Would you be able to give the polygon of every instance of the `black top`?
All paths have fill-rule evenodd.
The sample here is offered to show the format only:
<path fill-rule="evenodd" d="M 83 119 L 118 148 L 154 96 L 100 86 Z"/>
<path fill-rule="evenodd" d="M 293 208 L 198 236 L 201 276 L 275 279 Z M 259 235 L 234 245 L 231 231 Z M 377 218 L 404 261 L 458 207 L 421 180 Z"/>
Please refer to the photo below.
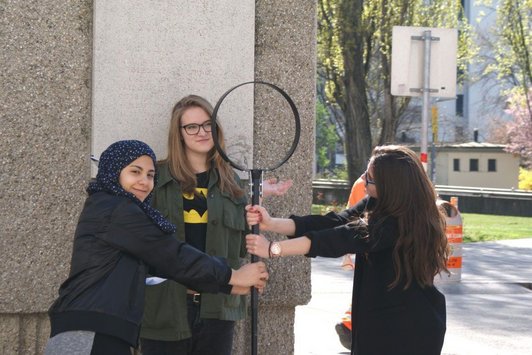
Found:
<path fill-rule="evenodd" d="M 88 330 L 117 337 L 133 346 L 137 345 L 139 331 L 144 305 L 145 278 L 148 266 L 151 274 L 172 279 L 198 291 L 216 293 L 226 286 L 231 276 L 231 270 L 222 258 L 211 257 L 180 241 L 173 234 L 163 232 L 144 212 L 138 205 L 126 197 L 112 195 L 105 192 L 97 192 L 87 198 L 76 228 L 69 278 L 60 286 L 59 296 L 49 310 L 52 336 L 70 330 Z"/>
<path fill-rule="evenodd" d="M 356 206 L 340 213 L 332 212 L 324 216 L 313 215 L 301 217 L 291 216 L 296 225 L 296 236 L 306 235 L 312 240 L 308 256 L 338 257 L 348 253 L 356 254 L 352 302 L 352 354 L 363 355 L 432 355 L 440 354 L 443 344 L 446 327 L 446 312 L 445 297 L 433 286 L 423 288 L 414 281 L 408 289 L 404 290 L 404 283 L 400 283 L 396 288 L 388 289 L 395 278 L 395 272 L 392 253 L 399 234 L 397 220 L 391 216 L 369 221 L 369 235 L 365 238 L 364 227 L 349 223 L 351 217 L 357 215 L 356 209 L 365 204 L 368 200 L 364 200 Z"/>

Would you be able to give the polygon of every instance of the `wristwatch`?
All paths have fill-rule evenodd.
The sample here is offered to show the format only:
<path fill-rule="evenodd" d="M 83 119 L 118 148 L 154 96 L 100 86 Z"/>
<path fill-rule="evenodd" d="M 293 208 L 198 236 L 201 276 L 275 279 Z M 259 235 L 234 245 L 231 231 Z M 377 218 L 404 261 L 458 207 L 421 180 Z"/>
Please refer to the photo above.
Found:
<path fill-rule="evenodd" d="M 270 245 L 270 253 L 271 257 L 280 257 L 281 255 L 281 251 L 282 251 L 280 243 L 276 242 L 272 242 Z"/>

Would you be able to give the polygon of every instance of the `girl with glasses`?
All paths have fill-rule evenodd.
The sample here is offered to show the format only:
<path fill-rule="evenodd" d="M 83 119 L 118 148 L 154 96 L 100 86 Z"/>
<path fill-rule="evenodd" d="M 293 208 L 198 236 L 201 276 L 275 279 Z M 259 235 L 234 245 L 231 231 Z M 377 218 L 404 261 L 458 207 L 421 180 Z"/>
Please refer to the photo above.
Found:
<path fill-rule="evenodd" d="M 363 355 L 369 354 L 422 355 L 440 354 L 443 344 L 446 325 L 445 297 L 433 285 L 434 276 L 441 271 L 447 271 L 446 263 L 449 253 L 445 231 L 445 218 L 437 208 L 435 191 L 419 159 L 413 151 L 403 146 L 390 145 L 375 148 L 362 178 L 365 182 L 368 197 L 352 208 L 339 213 L 330 212 L 326 215 L 292 216 L 288 219 L 272 218 L 262 206 L 248 206 L 247 220 L 250 225 L 260 223 L 260 229 L 288 235 L 290 239 L 279 242 L 270 242 L 261 235 L 251 235 L 246 236 L 248 252 L 263 258 L 295 255 L 339 257 L 347 253 L 356 253 L 352 303 L 352 341 L 351 354 Z M 367 217 L 364 221 L 357 217 L 364 208 Z"/>
<path fill-rule="evenodd" d="M 159 163 L 160 179 L 154 191 L 153 206 L 177 226 L 177 238 L 208 254 L 224 257 L 232 268 L 239 269 L 242 258 L 246 256 L 245 236 L 248 232 L 245 217 L 245 208 L 247 197 L 236 174 L 216 151 L 212 135 L 211 116 L 214 108 L 205 98 L 195 95 L 189 95 L 178 101 L 173 108 L 168 137 L 168 156 Z M 243 319 L 246 313 L 246 298 L 242 296 L 204 294 L 193 288 L 169 280 L 147 287 L 144 318 L 141 333 L 142 355 L 189 354 L 231 355 L 235 321 Z M 291 181 L 274 184 L 264 184 L 264 194 L 282 194 L 291 186 Z M 220 145 L 225 148 L 223 129 L 218 126 L 217 131 Z"/>

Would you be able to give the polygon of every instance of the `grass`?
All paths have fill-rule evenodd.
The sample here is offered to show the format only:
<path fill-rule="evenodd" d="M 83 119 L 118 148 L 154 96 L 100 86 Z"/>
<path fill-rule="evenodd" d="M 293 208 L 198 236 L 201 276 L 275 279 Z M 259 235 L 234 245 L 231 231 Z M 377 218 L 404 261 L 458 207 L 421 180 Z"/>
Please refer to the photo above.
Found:
<path fill-rule="evenodd" d="M 532 217 L 520 217 L 482 214 L 462 213 L 463 225 L 463 237 L 464 243 L 473 242 L 495 241 L 498 240 L 527 238 L 532 238 Z M 330 211 L 341 211 L 343 206 L 312 205 L 312 214 L 324 214 Z"/>
<path fill-rule="evenodd" d="M 481 214 L 462 213 L 463 224 L 464 242 L 472 242 L 491 241 L 507 239 L 532 238 L 532 217 L 523 217 L 505 216 Z"/>

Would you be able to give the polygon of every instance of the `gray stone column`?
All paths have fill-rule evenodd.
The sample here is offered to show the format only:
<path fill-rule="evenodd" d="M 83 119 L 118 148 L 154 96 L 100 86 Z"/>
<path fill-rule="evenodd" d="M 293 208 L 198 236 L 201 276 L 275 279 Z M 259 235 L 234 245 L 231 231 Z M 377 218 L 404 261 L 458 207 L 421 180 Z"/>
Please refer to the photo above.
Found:
<path fill-rule="evenodd" d="M 300 143 L 293 157 L 274 174 L 284 178 L 293 178 L 294 186 L 285 196 L 266 200 L 264 204 L 273 215 L 286 217 L 292 214 L 310 214 L 312 195 L 312 171 L 314 152 L 315 82 L 315 72 L 316 15 L 315 1 L 264 0 L 256 2 L 255 53 L 255 79 L 274 83 L 283 88 L 294 100 L 300 112 L 302 129 Z M 311 290 L 309 260 L 303 257 L 290 257 L 267 261 L 271 278 L 265 294 L 260 297 L 258 326 L 259 330 L 258 353 L 261 355 L 292 354 L 294 350 L 294 322 L 295 306 L 309 303 Z M 265 114 L 263 108 L 268 101 L 278 98 L 278 93 L 271 91 L 262 91 L 255 97 L 256 111 L 254 146 L 255 159 L 266 160 L 270 150 L 278 145 L 282 146 L 284 140 L 293 138 L 288 132 L 285 136 L 283 127 L 265 132 L 262 128 L 275 126 L 268 120 L 275 120 L 275 114 Z M 235 354 L 241 355 L 249 353 L 249 340 L 243 348 L 239 348 Z M 281 239 L 285 236 L 273 235 L 272 239 Z"/>
<path fill-rule="evenodd" d="M 58 286 L 67 274 L 70 259 L 72 234 L 85 194 L 84 190 L 89 174 L 89 162 L 86 155 L 89 151 L 92 20 L 92 1 L 68 1 L 40 0 L 36 1 L 2 1 L 0 5 L 0 149 L 1 153 L 0 178 L 0 247 L 1 253 L 0 286 L 0 354 L 39 354 L 49 334 L 49 323 L 45 313 L 57 293 Z"/>
<path fill-rule="evenodd" d="M 0 148 L 1 152 L 0 179 L 0 247 L 2 258 L 0 269 L 0 354 L 41 354 L 50 332 L 46 311 L 57 294 L 57 289 L 68 273 L 74 228 L 85 197 L 85 189 L 91 173 L 90 162 L 92 127 L 93 2 L 86 0 L 43 0 L 19 1 L 0 2 Z M 261 1 L 255 2 L 255 79 L 273 82 L 285 89 L 293 98 L 301 113 L 302 127 L 300 146 L 290 161 L 275 173 L 282 177 L 292 179 L 297 183 L 285 197 L 269 199 L 266 203 L 272 213 L 279 216 L 308 213 L 312 197 L 311 188 L 315 95 L 315 1 Z M 308 261 L 303 258 L 290 258 L 268 262 L 272 280 L 260 303 L 259 340 L 259 354 L 293 354 L 294 307 L 310 300 L 310 269 Z M 254 154 L 259 158 L 268 153 L 261 148 L 260 138 L 275 141 L 280 137 L 274 132 L 260 132 L 261 127 L 271 122 L 255 122 L 256 138 Z M 249 354 L 248 324 L 241 322 L 235 343 L 235 354 Z M 264 111 L 261 104 L 276 94 L 264 92 L 255 97 L 255 113 Z M 222 92 L 221 86 L 208 93 L 214 97 Z"/>

